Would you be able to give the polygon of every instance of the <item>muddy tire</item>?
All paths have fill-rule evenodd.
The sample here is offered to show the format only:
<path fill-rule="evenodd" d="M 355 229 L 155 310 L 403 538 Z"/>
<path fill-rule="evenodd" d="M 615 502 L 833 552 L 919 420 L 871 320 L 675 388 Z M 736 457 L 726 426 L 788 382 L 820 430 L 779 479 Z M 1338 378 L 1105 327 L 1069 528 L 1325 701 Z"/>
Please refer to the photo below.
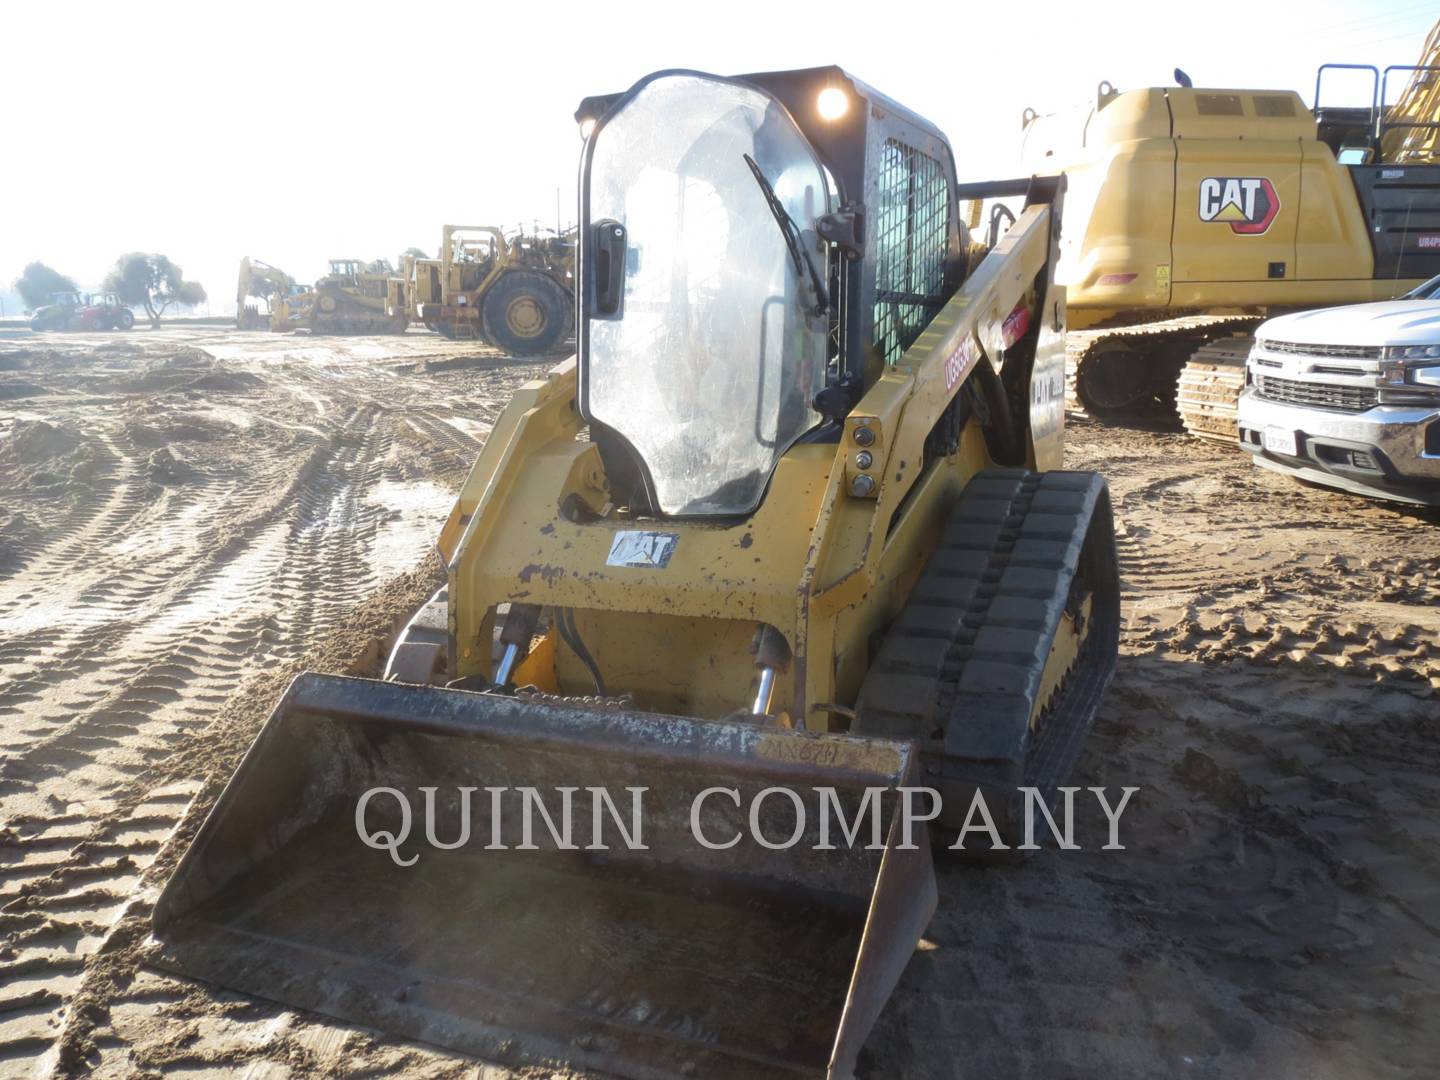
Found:
<path fill-rule="evenodd" d="M 484 332 L 487 340 L 511 355 L 535 355 L 554 351 L 569 333 L 573 319 L 573 298 L 567 290 L 545 275 L 527 271 L 518 271 L 504 275 L 485 297 L 482 311 Z"/>

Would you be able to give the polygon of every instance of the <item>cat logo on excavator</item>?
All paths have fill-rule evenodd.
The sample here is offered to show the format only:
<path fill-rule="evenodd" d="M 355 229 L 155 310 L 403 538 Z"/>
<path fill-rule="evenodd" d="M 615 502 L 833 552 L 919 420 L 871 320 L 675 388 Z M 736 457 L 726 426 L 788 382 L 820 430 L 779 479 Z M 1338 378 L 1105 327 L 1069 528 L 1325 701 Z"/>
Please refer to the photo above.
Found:
<path fill-rule="evenodd" d="M 1269 179 L 1261 177 L 1206 177 L 1199 184 L 1199 217 L 1204 222 L 1227 222 L 1234 233 L 1244 235 L 1260 235 L 1266 232 L 1277 216 L 1280 208 L 1280 200 L 1273 184 Z"/>

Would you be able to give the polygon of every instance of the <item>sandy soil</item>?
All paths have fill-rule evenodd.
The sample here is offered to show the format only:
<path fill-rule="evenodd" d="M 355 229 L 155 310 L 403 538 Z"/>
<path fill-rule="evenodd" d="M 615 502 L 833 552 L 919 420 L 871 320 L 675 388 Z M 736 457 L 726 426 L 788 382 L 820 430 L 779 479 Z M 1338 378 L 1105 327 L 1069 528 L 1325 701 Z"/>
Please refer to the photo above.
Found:
<path fill-rule="evenodd" d="M 120 336 L 0 335 L 0 1075 L 328 1075 L 511 1076 L 509 1071 L 166 976 L 136 963 L 157 886 L 293 671 L 371 672 L 396 621 L 433 587 L 436 565 L 420 561 L 459 481 L 510 389 L 535 371 L 413 332 L 402 339 L 309 339 L 192 328 Z M 1431 1077 L 1440 1042 L 1440 747 L 1433 730 L 1440 693 L 1440 517 L 1303 487 L 1252 468 L 1244 456 L 1176 435 L 1073 426 L 1068 464 L 1105 472 L 1115 494 L 1127 598 L 1121 669 L 1075 783 L 1140 786 L 1125 820 L 1125 852 L 1104 852 L 1082 824 L 1086 852 L 1047 852 L 1017 867 L 940 864 L 941 910 L 862 1057 L 862 1077 Z"/>

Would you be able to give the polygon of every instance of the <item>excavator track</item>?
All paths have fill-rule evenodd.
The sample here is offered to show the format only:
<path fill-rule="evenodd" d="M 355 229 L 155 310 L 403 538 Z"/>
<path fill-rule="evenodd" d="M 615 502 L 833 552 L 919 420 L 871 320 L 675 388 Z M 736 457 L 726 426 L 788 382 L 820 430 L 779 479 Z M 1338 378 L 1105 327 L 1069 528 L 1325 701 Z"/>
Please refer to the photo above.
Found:
<path fill-rule="evenodd" d="M 984 791 L 988 807 L 1013 827 L 1017 787 L 1039 787 L 1048 799 L 1073 769 L 1115 666 L 1119 615 L 1118 582 L 1107 487 L 1097 474 L 994 469 L 979 474 L 968 486 L 907 605 L 894 622 L 861 689 L 855 728 L 858 733 L 915 740 L 922 750 L 927 782 L 941 789 L 945 807 L 941 823 L 953 829 L 964 821 L 976 787 Z M 1084 630 L 1077 649 L 1067 656 L 1059 646 L 1066 623 Z M 1057 659 L 1065 670 L 1046 671 Z"/>
<path fill-rule="evenodd" d="M 1066 410 L 1073 415 L 1103 420 L 1151 420 L 1173 417 L 1178 410 L 1177 382 L 1193 351 L 1215 340 L 1251 330 L 1262 320 L 1254 315 L 1191 315 L 1149 323 L 1071 331 L 1066 336 Z"/>
<path fill-rule="evenodd" d="M 1254 339 L 1250 337 L 1232 337 L 1207 342 L 1192 353 L 1178 378 L 1177 409 L 1188 434 L 1234 444 L 1238 438 L 1237 418 L 1239 396 L 1245 385 L 1245 364 Z"/>

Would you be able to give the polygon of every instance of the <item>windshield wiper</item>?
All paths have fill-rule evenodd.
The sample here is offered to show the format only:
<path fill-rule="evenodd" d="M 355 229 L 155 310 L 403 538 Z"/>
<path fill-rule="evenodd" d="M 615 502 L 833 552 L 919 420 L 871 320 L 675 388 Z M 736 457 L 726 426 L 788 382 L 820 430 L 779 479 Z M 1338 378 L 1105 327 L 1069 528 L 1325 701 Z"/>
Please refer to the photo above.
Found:
<path fill-rule="evenodd" d="M 795 266 L 797 275 L 808 278 L 815 292 L 817 300 L 814 315 L 823 316 L 830 310 L 830 302 L 827 290 L 809 252 L 802 243 L 800 230 L 778 197 L 774 189 L 750 154 L 743 154 L 743 158 L 755 178 L 780 229 Z"/>

